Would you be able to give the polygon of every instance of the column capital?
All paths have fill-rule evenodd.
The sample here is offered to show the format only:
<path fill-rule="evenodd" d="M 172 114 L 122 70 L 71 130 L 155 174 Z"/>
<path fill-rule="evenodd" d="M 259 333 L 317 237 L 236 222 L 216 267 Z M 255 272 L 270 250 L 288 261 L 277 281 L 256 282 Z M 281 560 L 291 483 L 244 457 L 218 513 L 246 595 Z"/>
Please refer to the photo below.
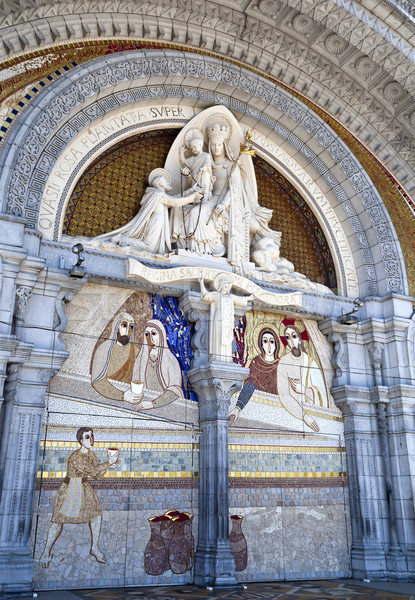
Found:
<path fill-rule="evenodd" d="M 249 369 L 240 366 L 234 363 L 212 362 L 206 365 L 193 368 L 188 373 L 188 378 L 199 399 L 199 404 L 200 420 L 228 419 L 230 400 L 233 394 L 242 388 L 243 382 L 249 374 Z"/>

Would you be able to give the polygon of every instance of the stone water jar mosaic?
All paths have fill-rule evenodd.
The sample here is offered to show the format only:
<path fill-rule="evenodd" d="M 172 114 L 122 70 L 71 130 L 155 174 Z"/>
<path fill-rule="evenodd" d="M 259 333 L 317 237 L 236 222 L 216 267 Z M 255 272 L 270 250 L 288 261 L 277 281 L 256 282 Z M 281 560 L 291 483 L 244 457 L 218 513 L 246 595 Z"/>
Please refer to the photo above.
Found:
<path fill-rule="evenodd" d="M 167 521 L 170 525 L 170 518 L 162 516 L 156 516 L 148 519 L 150 525 L 151 535 L 144 552 L 144 568 L 146 573 L 154 576 L 163 574 L 169 567 L 168 558 L 168 549 L 165 544 L 161 534 L 162 525 L 165 525 Z"/>
<path fill-rule="evenodd" d="M 230 517 L 232 528 L 229 535 L 229 540 L 231 551 L 235 559 L 235 567 L 236 571 L 243 571 L 247 566 L 248 557 L 247 542 L 244 534 L 242 531 L 242 521 L 243 517 L 239 515 L 233 515 Z"/>
<path fill-rule="evenodd" d="M 182 513 L 175 510 L 168 511 L 163 515 L 151 517 L 149 520 L 151 534 L 144 553 L 144 567 L 147 574 L 152 575 L 160 575 L 169 569 L 176 574 L 182 574 L 191 568 L 193 563 L 194 549 L 194 539 L 192 534 L 191 525 L 193 517 L 190 513 Z"/>

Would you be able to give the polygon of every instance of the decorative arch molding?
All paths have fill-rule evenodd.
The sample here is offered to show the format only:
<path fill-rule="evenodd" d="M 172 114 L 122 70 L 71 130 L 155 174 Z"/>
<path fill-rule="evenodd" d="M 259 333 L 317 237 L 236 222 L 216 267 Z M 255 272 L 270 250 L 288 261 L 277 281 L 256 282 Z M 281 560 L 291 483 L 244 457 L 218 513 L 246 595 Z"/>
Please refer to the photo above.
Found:
<path fill-rule="evenodd" d="M 60 240 L 66 211 L 73 190 L 85 170 L 104 152 L 114 144 L 137 133 L 160 128 L 182 127 L 202 109 L 188 106 L 179 107 L 167 104 L 162 100 L 155 100 L 152 107 L 144 106 L 139 102 L 112 111 L 92 122 L 87 131 L 78 133 L 67 145 L 53 167 L 48 178 L 40 206 L 37 227 L 46 239 Z M 334 262 L 340 295 L 354 297 L 359 293 L 357 274 L 351 249 L 341 223 L 326 196 L 299 163 L 277 145 L 270 138 L 260 134 L 254 128 L 251 141 L 257 153 L 284 175 L 298 190 L 312 209 L 326 237 Z"/>
<path fill-rule="evenodd" d="M 412 140 L 415 136 L 415 112 L 412 107 L 415 90 L 415 51 L 408 28 L 396 26 L 398 13 L 388 15 L 383 20 L 357 2 L 335 0 L 316 6 L 304 0 L 252 0 L 242 12 L 235 2 L 232 8 L 210 0 L 193 3 L 170 0 L 141 3 L 125 0 L 113 3 L 103 0 L 99 3 L 79 0 L 72 4 L 48 1 L 34 8 L 21 0 L 4 0 L 0 14 L 0 27 L 4 43 L 0 45 L 0 56 L 7 58 L 21 55 L 23 61 L 27 50 L 42 50 L 46 47 L 75 41 L 89 44 L 92 40 L 125 43 L 153 40 L 153 44 L 180 44 L 191 50 L 202 49 L 255 67 L 293 87 L 300 93 L 307 88 L 312 98 L 355 132 L 409 190 L 413 191 L 415 157 Z"/>
<path fill-rule="evenodd" d="M 17 51 L 75 37 L 73 28 L 77 24 L 83 34 L 76 37 L 106 36 L 140 33 L 147 38 L 149 31 L 134 32 L 132 22 L 129 29 L 124 17 L 148 17 L 147 29 L 151 28 L 162 16 L 165 28 L 158 32 L 158 38 L 168 39 L 172 26 L 170 20 L 174 20 L 178 28 L 185 26 L 195 14 L 206 15 L 202 28 L 207 31 L 226 33 L 229 38 L 243 38 L 244 29 L 246 38 L 250 30 L 254 33 L 257 23 L 265 23 L 269 26 L 277 19 L 282 8 L 294 9 L 294 16 L 304 16 L 300 24 L 298 19 L 292 23 L 295 31 L 307 34 L 317 24 L 342 37 L 348 45 L 353 45 L 364 53 L 369 47 L 376 62 L 387 70 L 403 84 L 410 85 L 408 66 L 415 62 L 415 47 L 399 30 L 394 31 L 386 26 L 387 20 L 383 20 L 360 3 L 353 0 L 326 0 L 324 7 L 316 6 L 306 0 L 253 0 L 243 12 L 237 7 L 230 8 L 211 0 L 200 0 L 196 6 L 185 2 L 166 0 L 138 5 L 132 0 L 110 2 L 103 0 L 98 4 L 91 0 L 79 2 L 83 9 L 78 11 L 76 5 L 48 0 L 36 6 L 28 6 L 24 0 L 5 0 L 0 11 L 0 26 L 4 36 L 10 38 L 9 44 L 4 44 L 0 55 L 12 49 Z M 401 54 L 401 69 L 396 69 L 397 61 L 388 58 L 392 50 Z M 244 24 L 240 16 L 244 11 L 248 18 Z M 60 23 L 55 19 L 58 15 L 66 18 Z M 20 32 L 13 36 L 13 29 L 17 25 Z"/>
<path fill-rule="evenodd" d="M 368 295 L 380 295 L 392 292 L 407 293 L 405 270 L 400 248 L 390 219 L 379 196 L 366 173 L 348 148 L 324 122 L 299 100 L 260 76 L 214 58 L 173 51 L 146 52 L 138 51 L 130 53 L 128 63 L 122 55 L 113 55 L 74 70 L 67 78 L 53 84 L 33 102 L 32 109 L 22 116 L 12 132 L 2 155 L 2 174 L 0 186 L 6 199 L 5 212 L 25 217 L 30 227 L 36 227 L 40 204 L 47 180 L 57 158 L 73 137 L 90 125 L 93 120 L 112 109 L 139 101 L 150 103 L 152 98 L 179 98 L 181 102 L 205 107 L 213 103 L 222 104 L 244 116 L 247 122 L 288 145 L 292 152 L 300 152 L 302 160 L 320 174 L 330 192 L 333 206 L 353 238 L 354 261 L 359 271 L 360 293 Z M 334 161 L 343 181 L 337 179 L 332 167 Z M 313 140 L 313 148 L 320 147 L 316 153 L 304 140 Z M 140 80 L 145 80 L 146 85 L 140 87 Z M 294 128 L 298 131 L 298 136 L 291 133 Z M 239 99 L 245 96 L 249 103 Z M 369 245 L 368 239 L 377 239 Z M 184 76 L 188 85 L 182 84 Z"/>

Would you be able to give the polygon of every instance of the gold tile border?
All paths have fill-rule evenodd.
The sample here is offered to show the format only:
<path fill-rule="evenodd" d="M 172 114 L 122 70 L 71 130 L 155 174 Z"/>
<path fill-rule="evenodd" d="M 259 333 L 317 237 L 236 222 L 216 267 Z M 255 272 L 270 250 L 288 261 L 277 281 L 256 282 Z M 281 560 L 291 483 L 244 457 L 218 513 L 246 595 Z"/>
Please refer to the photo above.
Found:
<path fill-rule="evenodd" d="M 299 472 L 243 471 L 229 471 L 228 476 L 232 478 L 332 478 L 347 477 L 347 471 L 321 472 Z M 105 474 L 104 479 L 156 479 L 187 478 L 198 477 L 198 472 L 184 471 L 158 472 L 160 471 L 110 471 Z M 50 480 L 57 479 L 63 479 L 66 475 L 66 471 L 37 471 L 37 479 L 46 479 Z"/>
<path fill-rule="evenodd" d="M 111 447 L 116 447 L 121 450 L 123 449 L 148 450 L 179 450 L 190 451 L 198 449 L 199 445 L 198 443 L 168 442 L 127 442 L 95 442 L 94 447 L 96 449 L 103 449 Z M 75 441 L 65 441 L 41 440 L 40 445 L 41 448 L 62 448 L 75 449 L 79 448 L 79 443 Z"/>
<path fill-rule="evenodd" d="M 228 447 L 229 451 L 260 452 L 298 453 L 343 453 L 346 451 L 345 447 L 327 447 L 321 446 L 317 447 L 297 446 L 262 445 L 251 444 L 229 444 Z"/>

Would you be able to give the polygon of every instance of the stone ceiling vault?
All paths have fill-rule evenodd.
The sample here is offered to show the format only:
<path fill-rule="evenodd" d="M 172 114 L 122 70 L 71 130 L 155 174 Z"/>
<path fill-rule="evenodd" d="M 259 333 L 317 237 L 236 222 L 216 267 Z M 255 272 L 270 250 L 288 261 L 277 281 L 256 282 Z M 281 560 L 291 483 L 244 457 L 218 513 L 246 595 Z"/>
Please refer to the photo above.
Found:
<path fill-rule="evenodd" d="M 254 0 L 217 2 L 177 0 L 140 3 L 129 1 L 77 1 L 70 3 L 2 0 L 0 8 L 1 55 L 7 66 L 23 58 L 25 52 L 68 41 L 99 39 L 138 39 L 185 44 L 189 47 L 215 52 L 219 56 L 235 59 L 275 77 L 320 105 L 354 133 L 371 149 L 411 194 L 415 188 L 415 105 L 414 101 L 415 83 L 414 47 L 415 29 L 413 21 L 384 1 L 369 0 L 364 4 L 349 0 Z"/>

